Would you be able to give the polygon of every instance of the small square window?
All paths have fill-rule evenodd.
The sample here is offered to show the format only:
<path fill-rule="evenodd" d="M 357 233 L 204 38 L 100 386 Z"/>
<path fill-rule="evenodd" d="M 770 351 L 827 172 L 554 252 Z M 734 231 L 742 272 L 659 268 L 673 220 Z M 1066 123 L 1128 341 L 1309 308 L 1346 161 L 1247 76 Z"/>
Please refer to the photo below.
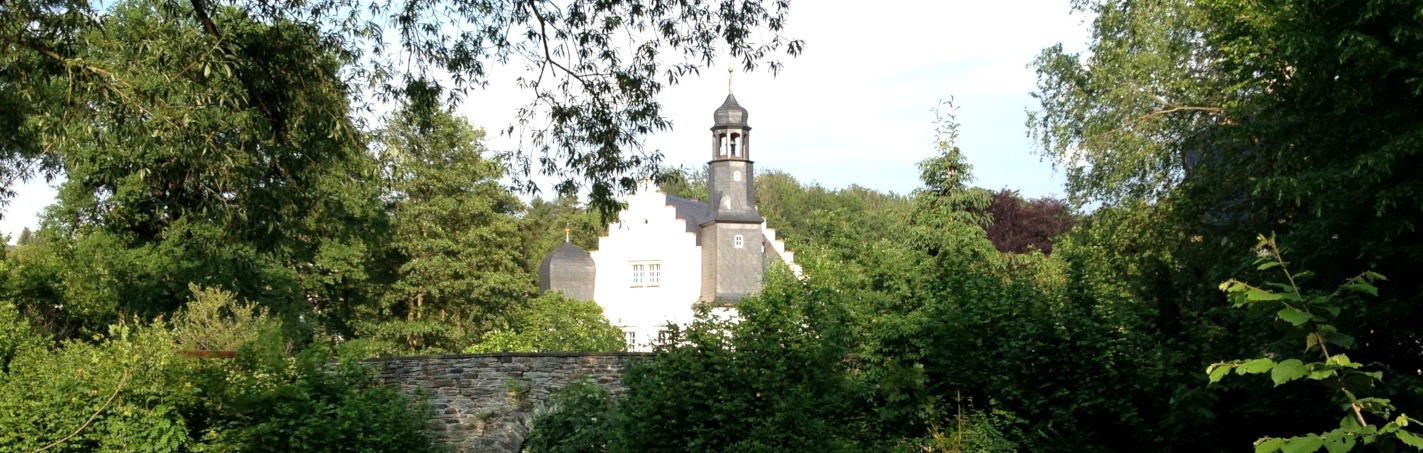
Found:
<path fill-rule="evenodd" d="M 734 235 L 734 246 L 737 248 L 744 248 L 744 235 Z"/>
<path fill-rule="evenodd" d="M 632 264 L 631 286 L 635 287 L 639 287 L 644 285 L 645 280 L 646 264 Z"/>

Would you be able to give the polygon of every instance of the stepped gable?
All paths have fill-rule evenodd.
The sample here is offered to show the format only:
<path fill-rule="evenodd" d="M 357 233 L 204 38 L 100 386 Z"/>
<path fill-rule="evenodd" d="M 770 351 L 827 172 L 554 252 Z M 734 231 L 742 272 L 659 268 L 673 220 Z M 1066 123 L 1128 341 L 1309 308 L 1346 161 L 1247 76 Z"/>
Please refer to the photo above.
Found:
<path fill-rule="evenodd" d="M 708 220 L 710 216 L 707 204 L 699 201 L 670 195 L 666 195 L 666 205 L 674 208 L 676 213 L 676 218 L 682 220 L 686 223 L 686 231 L 700 235 L 701 231 L 700 225 Z"/>

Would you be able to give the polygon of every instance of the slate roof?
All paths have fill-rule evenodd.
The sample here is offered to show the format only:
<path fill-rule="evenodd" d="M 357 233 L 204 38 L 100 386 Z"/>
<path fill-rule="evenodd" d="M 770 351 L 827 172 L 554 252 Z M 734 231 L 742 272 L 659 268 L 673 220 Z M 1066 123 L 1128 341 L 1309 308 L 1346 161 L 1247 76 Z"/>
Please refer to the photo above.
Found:
<path fill-rule="evenodd" d="M 677 218 L 684 221 L 686 225 L 686 231 L 697 234 L 699 238 L 701 230 L 700 225 L 711 219 L 709 208 L 709 204 L 702 202 L 666 194 L 666 204 L 675 208 Z"/>
<path fill-rule="evenodd" d="M 747 126 L 749 114 L 747 110 L 738 104 L 733 94 L 729 94 L 723 104 L 714 113 L 714 127 L 731 126 Z"/>
<path fill-rule="evenodd" d="M 562 290 L 567 297 L 580 300 L 592 300 L 596 269 L 590 253 L 575 245 L 570 242 L 565 242 L 547 255 L 541 262 L 539 270 L 541 292 L 552 289 Z"/>

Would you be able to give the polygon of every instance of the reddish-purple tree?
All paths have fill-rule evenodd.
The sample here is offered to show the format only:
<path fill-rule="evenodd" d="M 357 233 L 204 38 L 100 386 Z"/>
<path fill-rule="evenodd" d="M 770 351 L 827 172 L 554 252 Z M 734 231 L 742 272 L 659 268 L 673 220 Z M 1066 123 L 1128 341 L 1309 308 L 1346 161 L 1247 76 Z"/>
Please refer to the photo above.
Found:
<path fill-rule="evenodd" d="M 1000 252 L 1025 253 L 1035 249 L 1047 254 L 1051 252 L 1053 238 L 1071 228 L 1075 223 L 1075 219 L 1063 201 L 1048 196 L 1031 200 L 1024 200 L 1017 191 L 1005 188 L 991 194 L 990 211 L 992 222 L 986 229 L 989 238 Z"/>

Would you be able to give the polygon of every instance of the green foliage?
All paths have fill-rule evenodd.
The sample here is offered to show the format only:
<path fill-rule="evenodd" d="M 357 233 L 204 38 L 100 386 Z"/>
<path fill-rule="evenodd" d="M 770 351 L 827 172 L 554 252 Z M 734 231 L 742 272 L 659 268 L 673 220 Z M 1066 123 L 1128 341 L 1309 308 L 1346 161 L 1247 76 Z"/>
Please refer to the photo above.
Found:
<path fill-rule="evenodd" d="M 1255 452 L 1312 452 L 1325 447 L 1331 452 L 1352 450 L 1356 444 L 1367 445 L 1388 444 L 1395 441 L 1423 450 L 1423 438 L 1403 428 L 1419 421 L 1400 413 L 1394 418 L 1395 407 L 1388 398 L 1362 396 L 1382 380 L 1383 372 L 1363 370 L 1364 364 L 1352 361 L 1343 351 L 1354 346 L 1354 337 L 1339 332 L 1334 323 L 1343 310 L 1359 310 L 1361 305 L 1348 300 L 1354 295 L 1378 296 L 1378 289 L 1373 283 L 1385 279 L 1377 273 L 1365 272 L 1347 281 L 1332 293 L 1302 290 L 1297 282 L 1309 276 L 1308 272 L 1291 272 L 1274 237 L 1260 236 L 1256 247 L 1262 256 L 1256 261 L 1258 270 L 1278 269 L 1286 281 L 1257 287 L 1233 279 L 1221 284 L 1220 288 L 1228 294 L 1234 306 L 1257 312 L 1271 312 L 1284 326 L 1287 343 L 1304 344 L 1304 353 L 1317 351 L 1321 360 L 1307 363 L 1295 358 L 1276 360 L 1269 357 L 1215 363 L 1205 370 L 1211 382 L 1218 382 L 1233 370 L 1239 375 L 1269 373 L 1275 387 L 1300 379 L 1318 381 L 1326 387 L 1338 391 L 1345 399 L 1346 413 L 1338 428 L 1322 434 L 1310 434 L 1288 438 L 1265 437 L 1255 442 Z M 1370 424 L 1365 414 L 1383 419 Z"/>
<path fill-rule="evenodd" d="M 606 319 L 600 306 L 596 302 L 568 299 L 557 293 L 549 293 L 527 300 L 523 306 L 514 308 L 506 312 L 507 327 L 486 331 L 479 342 L 463 350 L 470 353 L 493 352 L 600 352 L 623 351 L 626 347 L 622 331 Z"/>
<path fill-rule="evenodd" d="M 1006 434 L 1017 430 L 1024 421 L 1002 410 L 989 413 L 975 411 L 965 414 L 959 413 L 951 423 L 950 430 L 946 432 L 938 426 L 931 426 L 927 438 L 921 440 L 915 445 L 919 451 L 953 453 L 972 452 L 1004 452 L 1023 451 L 1023 448 Z"/>
<path fill-rule="evenodd" d="M 1139 2 L 1108 0 L 1074 0 L 1072 9 L 1092 14 L 1092 39 L 1088 51 L 1078 54 L 1066 53 L 1060 44 L 1043 50 L 1033 63 L 1038 73 L 1038 91 L 1033 95 L 1041 101 L 1042 110 L 1030 112 L 1028 122 L 1045 155 L 1066 171 L 1068 194 L 1075 204 L 1098 200 L 1113 204 L 1120 201 L 1159 199 L 1177 187 L 1186 175 L 1185 168 L 1213 128 L 1236 121 L 1229 107 L 1248 91 L 1237 85 L 1236 75 L 1219 66 L 1220 51 L 1200 37 L 1217 24 L 1211 21 L 1231 18 L 1210 16 L 1209 5 L 1229 2 L 1195 2 L 1184 0 L 1158 0 Z"/>
<path fill-rule="evenodd" d="M 706 174 L 704 169 L 696 169 L 680 166 L 664 170 L 657 179 L 659 190 L 666 194 L 693 200 L 708 200 Z M 761 182 L 758 175 L 757 183 Z"/>
<path fill-rule="evenodd" d="M 985 226 L 990 220 L 987 209 L 990 199 L 987 191 L 967 186 L 972 180 L 971 167 L 966 161 L 957 145 L 958 125 L 956 118 L 957 108 L 951 100 L 940 103 L 934 110 L 936 154 L 919 163 L 923 188 L 916 190 L 916 203 L 918 207 L 920 223 L 948 222 L 963 225 Z"/>
<path fill-rule="evenodd" d="M 594 382 L 584 379 L 569 383 L 552 394 L 546 407 L 539 412 L 531 423 L 532 428 L 525 440 L 524 449 L 531 453 L 562 452 L 570 453 L 606 451 L 611 437 L 614 417 L 614 400 L 606 389 Z"/>
<path fill-rule="evenodd" d="M 215 288 L 204 288 L 190 284 L 189 288 L 193 296 L 192 300 L 173 317 L 175 343 L 187 351 L 235 351 L 258 340 L 262 329 L 273 325 L 264 309 L 236 300 L 233 293 Z"/>
<path fill-rule="evenodd" d="M 1296 430 L 1299 424 L 1332 423 L 1327 404 L 1284 387 L 1266 390 L 1227 380 L 1208 389 L 1182 379 L 1179 370 L 1197 368 L 1222 357 L 1258 355 L 1263 344 L 1271 350 L 1284 350 L 1269 333 L 1273 323 L 1311 325 L 1321 313 L 1297 306 L 1264 320 L 1221 305 L 1214 287 L 1223 280 L 1262 274 L 1237 252 L 1252 243 L 1257 231 L 1278 231 L 1280 243 L 1308 245 L 1288 252 L 1298 267 L 1316 271 L 1320 281 L 1345 281 L 1364 268 L 1395 280 L 1364 308 L 1340 311 L 1330 324 L 1350 326 L 1356 343 L 1370 346 L 1349 356 L 1389 374 L 1390 380 L 1375 384 L 1401 406 L 1421 405 L 1416 320 L 1423 316 L 1417 263 L 1423 241 L 1415 227 L 1423 216 L 1414 196 L 1423 180 L 1396 163 L 1416 161 L 1419 146 L 1418 73 L 1423 46 L 1413 2 L 1227 1 L 1198 2 L 1169 0 L 1139 2 L 1096 0 L 1075 2 L 1075 9 L 1093 13 L 1092 38 L 1088 51 L 1073 55 L 1055 45 L 1038 57 L 1040 109 L 1029 119 L 1044 154 L 1067 172 L 1069 197 L 1077 203 L 1101 202 L 1111 225 L 1089 225 L 1107 266 L 1121 277 L 1117 288 L 1158 313 L 1146 319 L 1167 345 L 1173 404 L 1163 425 L 1178 448 L 1229 449 L 1262 435 Z M 1276 377 L 1284 379 L 1298 374 L 1287 366 Z"/>
<path fill-rule="evenodd" d="M 34 330 L 27 318 L 22 315 L 13 303 L 6 301 L 0 301 L 0 373 L 8 371 L 10 362 L 28 351 L 44 349 L 46 344 L 44 337 Z"/>
<path fill-rule="evenodd" d="M 755 180 L 758 210 L 777 231 L 777 237 L 787 242 L 788 247 L 798 251 L 813 248 L 836 252 L 839 259 L 847 261 L 853 260 L 857 253 L 867 252 L 871 249 L 860 244 L 894 236 L 903 230 L 912 207 L 908 198 L 901 195 L 880 192 L 855 185 L 842 189 L 832 190 L 813 183 L 806 184 L 783 172 L 771 170 L 758 173 Z"/>
<path fill-rule="evenodd" d="M 560 195 L 552 200 L 544 200 L 538 197 L 531 201 L 519 220 L 519 226 L 524 238 L 524 251 L 523 266 L 532 273 L 536 272 L 541 261 L 550 252 L 567 241 L 587 250 L 596 249 L 599 237 L 606 233 L 606 224 L 600 214 L 579 203 L 578 197 L 573 195 Z"/>
<path fill-rule="evenodd" d="M 863 436 L 903 448 L 954 448 L 946 420 L 956 420 L 954 400 L 966 396 L 968 414 L 989 414 L 1016 422 L 997 424 L 984 441 L 1001 447 L 1012 444 L 1036 451 L 1133 450 L 1160 439 L 1156 417 L 1169 412 L 1169 403 L 1159 396 L 1172 390 L 1171 368 L 1182 360 L 1163 344 L 1152 323 L 1157 316 L 1156 308 L 1133 299 L 1130 285 L 1120 281 L 1122 261 L 1111 261 L 1089 235 L 1068 234 L 1055 245 L 1053 254 L 1000 255 L 982 228 L 988 192 L 966 187 L 970 171 L 952 144 L 952 118 L 942 119 L 938 154 L 925 161 L 925 187 L 917 192 L 906 241 L 875 244 L 876 262 L 855 276 L 846 276 L 843 263 L 802 262 L 810 279 L 821 279 L 854 296 L 854 310 L 863 366 L 859 374 L 874 409 L 859 425 Z"/>
<path fill-rule="evenodd" d="M 312 348 L 294 357 L 282 357 L 280 349 L 265 354 L 255 353 L 222 370 L 210 370 L 203 385 L 212 399 L 206 400 L 203 409 L 217 419 L 208 421 L 213 428 L 203 436 L 214 450 L 263 451 L 279 444 L 284 451 L 403 451 L 420 452 L 434 450 L 425 433 L 429 410 L 388 387 L 371 385 L 370 371 L 351 360 L 332 365 L 334 357 Z"/>
<path fill-rule="evenodd" d="M 302 345 L 316 333 L 358 356 L 470 350 L 608 350 L 623 341 L 591 303 L 531 296 L 537 259 L 566 239 L 591 249 L 617 194 L 660 161 L 637 148 L 638 137 L 668 127 L 654 98 L 664 86 L 708 63 L 722 42 L 749 68 L 801 45 L 783 37 L 785 2 L 520 2 L 449 12 L 439 3 L 129 1 L 112 4 L 11 0 L 0 15 L 0 204 L 16 180 L 64 173 L 68 179 L 41 229 L 4 256 L 0 313 L 0 451 L 267 450 L 423 450 L 424 412 L 353 367 Z M 1044 154 L 1065 170 L 1071 201 L 1101 206 L 1053 243 L 1053 254 L 1000 254 L 985 227 L 993 208 L 958 147 L 952 103 L 940 106 L 935 153 L 920 165 L 924 186 L 909 198 L 856 187 L 830 190 L 771 171 L 757 177 L 758 206 L 796 253 L 807 280 L 774 277 L 761 296 L 742 301 L 740 323 L 704 314 L 628 374 L 628 396 L 614 404 L 595 389 L 571 387 L 530 439 L 546 450 L 833 450 L 1232 451 L 1256 438 L 1256 451 L 1342 451 L 1365 446 L 1420 448 L 1414 421 L 1395 408 L 1423 405 L 1418 319 L 1423 319 L 1423 208 L 1417 163 L 1422 146 L 1423 40 L 1415 2 L 1083 0 L 1073 8 L 1092 13 L 1092 43 L 1081 55 L 1049 47 L 1036 59 L 1042 108 L 1029 119 Z M 487 63 L 522 55 L 547 76 L 521 82 L 535 101 L 519 115 L 529 146 L 505 160 L 488 157 L 478 130 L 449 114 L 462 89 L 488 82 Z M 523 207 L 498 181 L 526 183 L 535 168 L 558 178 L 560 198 Z M 1277 230 L 1297 263 L 1286 263 L 1271 239 L 1263 264 L 1250 268 L 1238 250 L 1264 229 Z M 678 168 L 658 180 L 669 194 L 705 199 L 700 173 Z M 1254 281 L 1281 270 L 1287 281 L 1259 287 L 1229 280 L 1232 309 L 1213 288 L 1228 276 Z M 238 348 L 230 362 L 174 356 L 174 348 Z M 122 321 L 173 315 L 194 296 L 173 332 Z M 1320 282 L 1347 281 L 1334 293 L 1312 291 L 1295 268 L 1314 269 Z M 403 110 L 369 125 L 362 109 L 393 99 Z M 1219 357 L 1253 357 L 1206 368 Z M 1337 418 L 1335 430 L 1304 434 Z M 447 40 L 451 23 L 470 32 Z M 587 205 L 569 194 L 588 189 Z"/>
<path fill-rule="evenodd" d="M 99 344 L 70 340 L 57 349 L 31 348 L 23 351 L 11 361 L 9 370 L 0 375 L 0 424 L 7 427 L 0 434 L 0 451 L 30 452 L 49 447 L 49 451 L 179 451 L 195 447 L 196 441 L 188 436 L 192 427 L 182 414 L 183 409 L 194 404 L 200 391 L 184 378 L 187 365 L 173 353 L 171 336 L 159 325 L 133 327 L 120 325 L 111 327 L 109 334 L 96 339 Z"/>
<path fill-rule="evenodd" d="M 260 337 L 246 339 L 235 359 L 225 360 L 192 357 L 176 353 L 178 335 L 158 323 L 142 326 L 114 325 L 109 334 L 86 341 L 70 340 L 52 349 L 38 344 L 18 350 L 0 377 L 0 439 L 0 451 L 176 451 L 266 451 L 278 444 L 285 451 L 431 451 L 424 429 L 429 413 L 392 389 L 373 385 L 368 371 L 351 361 L 333 365 L 333 358 L 313 348 L 292 357 L 274 321 L 253 322 Z"/>
<path fill-rule="evenodd" d="M 41 233 L 46 253 L 54 256 L 57 286 L 46 306 L 64 306 L 46 322 L 61 339 L 101 330 L 124 314 L 145 318 L 172 313 L 186 298 L 188 282 L 222 287 L 289 320 L 304 316 L 320 326 L 348 308 L 366 278 L 367 257 L 358 252 L 383 229 L 375 185 L 361 183 L 375 168 L 349 115 L 348 91 L 338 74 L 344 62 L 340 47 L 319 38 L 317 30 L 289 21 L 256 18 L 234 8 L 135 0 L 110 4 L 103 14 L 82 3 L 27 2 L 19 9 L 4 12 L 23 23 L 48 16 L 69 29 L 20 29 L 5 36 L 20 51 L 62 69 L 33 81 L 0 81 L 22 92 L 48 84 L 64 89 L 65 100 L 53 99 L 48 114 L 29 118 L 48 154 L 54 155 L 66 176 L 57 205 L 48 211 Z M 29 39 L 28 34 L 68 34 L 66 46 L 52 47 Z"/>
<path fill-rule="evenodd" d="M 589 185 L 597 206 L 613 206 L 617 189 L 630 189 L 637 178 L 629 173 L 653 169 L 660 159 L 655 153 L 632 152 L 641 136 L 670 127 L 656 98 L 663 88 L 729 54 L 748 70 L 764 63 L 777 72 L 776 53 L 799 54 L 804 43 L 782 36 L 789 6 L 786 2 L 693 2 L 675 5 L 652 2 L 508 3 L 468 9 L 396 2 L 276 2 L 257 0 L 155 4 L 146 11 L 148 36 L 130 34 L 114 24 L 135 18 L 102 10 L 111 4 L 52 0 L 17 0 L 0 13 L 0 39 L 10 50 L 0 60 L 0 123 L 7 132 L 0 142 L 6 184 L 38 173 L 75 175 L 67 155 L 47 152 L 83 129 L 84 120 L 61 125 L 51 120 L 97 113 L 128 113 L 133 122 L 155 126 L 159 135 L 133 134 L 130 140 L 143 141 L 160 136 L 185 135 L 191 153 L 209 152 L 235 141 L 269 139 L 275 155 L 305 148 L 310 165 L 327 166 L 330 147 L 280 148 L 312 138 L 353 137 L 354 129 L 343 123 L 347 108 L 326 102 L 351 97 L 366 109 L 395 97 L 422 96 L 447 107 L 458 102 L 464 90 L 488 84 L 493 67 L 517 55 L 539 70 L 541 77 L 517 81 L 531 101 L 518 115 L 529 140 L 518 161 L 522 181 L 536 168 L 551 175 L 563 171 L 562 186 Z M 303 180 L 298 161 L 275 159 L 267 176 Z M 115 64 L 107 55 L 161 54 L 158 66 Z M 223 158 L 190 167 L 197 173 L 244 159 L 240 153 L 213 152 Z M 205 184 L 242 186 L 249 176 L 234 171 L 230 179 L 190 180 L 189 190 Z M 177 175 L 181 165 L 148 167 L 155 179 Z M 341 84 L 330 84 L 330 69 L 337 63 L 348 65 Z M 119 165 L 112 171 L 144 179 L 133 166 Z M 178 40 L 164 38 L 178 23 L 187 29 Z M 240 136 L 215 125 L 247 124 Z M 182 190 L 195 198 L 225 193 Z M 468 31 L 453 38 L 444 35 L 452 26 Z M 420 86 L 440 83 L 431 93 Z"/>
<path fill-rule="evenodd" d="M 803 284 L 782 271 L 775 274 L 761 295 L 738 302 L 739 322 L 731 322 L 704 310 L 686 329 L 672 328 L 665 341 L 656 345 L 653 359 L 634 363 L 625 376 L 627 395 L 618 405 L 614 451 L 853 451 L 854 438 L 840 428 L 847 415 L 844 407 L 852 402 L 854 391 L 846 377 L 847 334 L 839 302 L 833 291 Z"/>
<path fill-rule="evenodd" d="M 956 108 L 950 99 L 935 108 L 936 154 L 919 163 L 923 186 L 914 193 L 915 208 L 911 218 L 915 245 L 927 250 L 928 254 L 939 260 L 980 260 L 994 255 L 991 242 L 978 239 L 987 237 L 983 228 L 992 221 L 989 211 L 990 193 L 983 189 L 967 186 L 972 180 L 971 167 L 963 157 L 957 145 L 958 127 L 955 117 Z"/>
<path fill-rule="evenodd" d="M 389 245 L 400 258 L 395 281 L 385 296 L 384 315 L 397 319 L 404 318 L 409 336 L 401 340 L 410 352 L 425 349 L 456 351 L 463 347 L 464 336 L 491 324 L 497 314 L 533 292 L 533 279 L 522 264 L 524 246 L 513 214 L 522 208 L 521 203 L 497 180 L 505 175 L 502 161 L 489 158 L 482 144 L 483 133 L 452 113 L 414 100 L 396 113 L 388 128 L 381 135 L 381 156 L 393 225 Z M 421 325 L 435 320 L 456 332 L 452 335 L 432 335 L 434 330 Z"/>

